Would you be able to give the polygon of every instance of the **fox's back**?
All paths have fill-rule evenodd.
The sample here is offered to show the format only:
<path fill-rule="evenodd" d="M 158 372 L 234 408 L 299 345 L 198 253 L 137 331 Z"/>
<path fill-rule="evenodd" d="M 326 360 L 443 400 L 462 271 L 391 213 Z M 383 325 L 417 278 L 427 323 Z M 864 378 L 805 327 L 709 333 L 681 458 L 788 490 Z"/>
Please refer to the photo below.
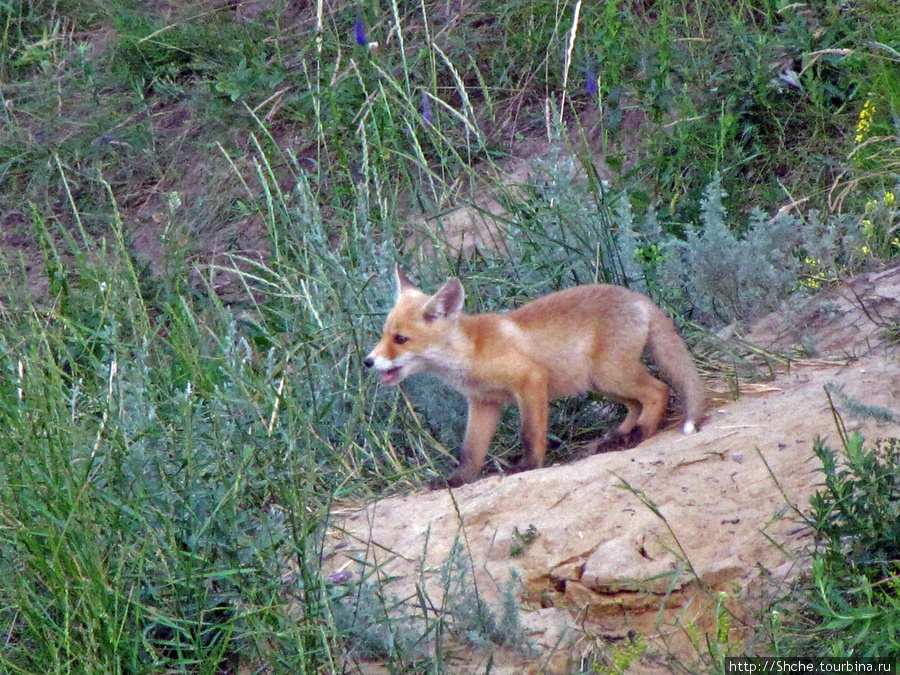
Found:
<path fill-rule="evenodd" d="M 546 366 L 551 377 L 551 396 L 565 396 L 596 387 L 597 383 L 590 381 L 591 374 L 607 368 L 617 368 L 617 363 L 638 359 L 646 346 L 651 314 L 660 311 L 643 295 L 622 287 L 597 284 L 574 287 L 536 299 L 505 315 L 513 325 L 517 347 L 532 359 Z"/>
<path fill-rule="evenodd" d="M 620 286 L 600 284 L 578 286 L 555 292 L 531 301 L 505 315 L 522 329 L 535 335 L 547 333 L 549 337 L 565 338 L 575 330 L 579 333 L 601 331 L 608 333 L 629 330 L 647 323 L 649 312 L 656 308 L 644 295 Z"/>

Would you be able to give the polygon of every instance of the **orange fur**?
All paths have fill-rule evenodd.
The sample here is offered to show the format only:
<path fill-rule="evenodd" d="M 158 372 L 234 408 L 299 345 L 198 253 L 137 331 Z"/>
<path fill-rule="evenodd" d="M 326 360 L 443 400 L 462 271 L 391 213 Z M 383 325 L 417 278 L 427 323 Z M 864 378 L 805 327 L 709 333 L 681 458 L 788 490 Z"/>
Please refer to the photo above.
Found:
<path fill-rule="evenodd" d="M 549 399 L 593 391 L 625 405 L 629 413 L 616 432 L 623 437 L 638 432 L 643 440 L 655 434 L 663 418 L 670 393 L 668 386 L 651 375 L 640 359 L 647 346 L 665 376 L 684 400 L 684 433 L 693 433 L 703 410 L 703 387 L 691 356 L 669 318 L 644 295 L 622 287 L 596 284 L 574 287 L 536 299 L 509 313 L 468 315 L 462 312 L 465 294 L 460 280 L 450 279 L 431 297 L 420 290 L 396 269 L 396 302 L 385 323 L 382 338 L 363 362 L 381 372 L 383 384 L 397 384 L 414 373 L 431 372 L 462 393 L 468 400 L 468 419 L 459 466 L 446 482 L 453 487 L 475 480 L 481 470 L 503 406 L 514 403 L 520 408 L 524 456 L 515 469 L 523 470 L 541 467 L 545 456 Z"/>

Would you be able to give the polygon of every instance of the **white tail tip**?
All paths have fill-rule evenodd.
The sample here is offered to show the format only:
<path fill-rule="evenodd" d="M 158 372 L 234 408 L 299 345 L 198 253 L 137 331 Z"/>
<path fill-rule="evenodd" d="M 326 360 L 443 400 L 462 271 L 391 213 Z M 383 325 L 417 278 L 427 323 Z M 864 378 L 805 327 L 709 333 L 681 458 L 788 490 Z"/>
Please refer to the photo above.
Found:
<path fill-rule="evenodd" d="M 686 435 L 690 435 L 696 433 L 696 427 L 694 421 L 685 421 L 683 428 L 683 433 Z"/>

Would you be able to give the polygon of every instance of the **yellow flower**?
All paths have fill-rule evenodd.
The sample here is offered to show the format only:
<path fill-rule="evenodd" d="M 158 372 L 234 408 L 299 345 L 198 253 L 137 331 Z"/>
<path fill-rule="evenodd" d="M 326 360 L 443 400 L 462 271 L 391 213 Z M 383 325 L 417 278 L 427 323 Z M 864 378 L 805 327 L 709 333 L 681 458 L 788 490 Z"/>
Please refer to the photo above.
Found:
<path fill-rule="evenodd" d="M 887 191 L 884 194 L 884 204 L 889 207 L 893 206 L 895 202 L 895 196 L 893 192 Z"/>
<path fill-rule="evenodd" d="M 871 100 L 866 100 L 860 112 L 856 128 L 855 142 L 858 144 L 865 140 L 869 133 L 874 115 L 876 111 L 876 107 L 872 104 Z"/>

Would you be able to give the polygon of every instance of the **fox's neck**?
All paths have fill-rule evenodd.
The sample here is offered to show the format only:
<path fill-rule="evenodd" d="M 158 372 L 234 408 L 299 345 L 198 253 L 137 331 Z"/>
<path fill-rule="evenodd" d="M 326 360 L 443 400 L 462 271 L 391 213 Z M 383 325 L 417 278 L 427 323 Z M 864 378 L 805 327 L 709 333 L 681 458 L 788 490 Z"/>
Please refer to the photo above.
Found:
<path fill-rule="evenodd" d="M 471 316 L 467 315 L 461 315 L 449 322 L 441 339 L 427 348 L 422 355 L 428 362 L 428 371 L 441 379 L 450 386 L 464 393 L 468 390 L 467 383 L 470 379 L 470 369 L 471 357 L 474 350 L 474 343 L 469 329 Z"/>
<path fill-rule="evenodd" d="M 473 349 L 473 342 L 470 332 L 467 328 L 468 320 L 473 317 L 466 315 L 461 315 L 451 320 L 446 320 L 447 325 L 441 334 L 440 339 L 436 341 L 425 350 L 424 354 L 429 361 L 442 362 L 447 361 L 458 363 L 467 361 Z"/>
<path fill-rule="evenodd" d="M 508 395 L 502 389 L 498 389 L 493 382 L 483 380 L 476 367 L 480 351 L 485 348 L 485 341 L 496 347 L 517 332 L 515 326 L 496 314 L 485 313 L 474 315 L 459 315 L 444 332 L 442 339 L 423 353 L 429 364 L 428 371 L 470 399 L 475 398 L 500 404 L 508 402 Z"/>

